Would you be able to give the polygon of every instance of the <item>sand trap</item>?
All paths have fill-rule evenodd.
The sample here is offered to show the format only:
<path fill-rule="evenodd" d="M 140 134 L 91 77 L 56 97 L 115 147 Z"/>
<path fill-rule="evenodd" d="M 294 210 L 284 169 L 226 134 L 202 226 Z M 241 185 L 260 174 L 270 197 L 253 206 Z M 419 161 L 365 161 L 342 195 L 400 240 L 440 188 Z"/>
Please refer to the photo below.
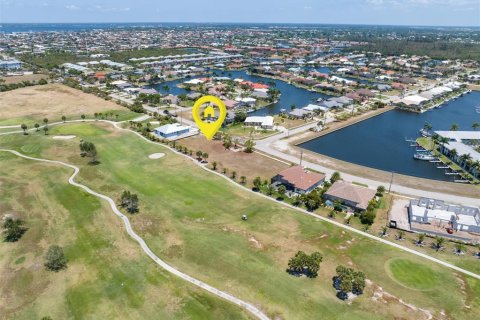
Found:
<path fill-rule="evenodd" d="M 75 135 L 63 135 L 59 136 L 53 136 L 53 139 L 62 140 L 67 140 L 72 139 L 76 137 Z"/>
<path fill-rule="evenodd" d="M 166 155 L 163 153 L 156 153 L 149 155 L 149 158 L 152 159 L 158 159 L 163 157 Z"/>

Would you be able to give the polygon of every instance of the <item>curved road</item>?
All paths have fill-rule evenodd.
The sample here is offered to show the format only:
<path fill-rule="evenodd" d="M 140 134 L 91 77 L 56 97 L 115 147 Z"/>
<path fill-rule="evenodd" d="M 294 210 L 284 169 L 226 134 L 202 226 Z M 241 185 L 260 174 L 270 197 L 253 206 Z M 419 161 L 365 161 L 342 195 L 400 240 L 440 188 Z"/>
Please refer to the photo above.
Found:
<path fill-rule="evenodd" d="M 36 158 L 24 155 L 14 150 L 6 149 L 0 149 L 0 151 L 9 152 L 15 155 L 26 159 L 61 165 L 73 169 L 74 173 L 68 179 L 69 184 L 83 189 L 88 193 L 105 200 L 108 202 L 113 212 L 123 220 L 126 231 L 134 240 L 138 242 L 145 253 L 160 266 L 169 272 L 207 291 L 239 306 L 245 309 L 259 319 L 264 320 L 269 320 L 269 317 L 253 305 L 237 298 L 226 292 L 215 288 L 176 269 L 162 260 L 151 250 L 143 239 L 133 230 L 128 217 L 121 213 L 116 206 L 114 201 L 107 196 L 96 192 L 92 190 L 88 187 L 77 182 L 74 179 L 80 171 L 78 167 L 64 162 L 45 159 Z"/>

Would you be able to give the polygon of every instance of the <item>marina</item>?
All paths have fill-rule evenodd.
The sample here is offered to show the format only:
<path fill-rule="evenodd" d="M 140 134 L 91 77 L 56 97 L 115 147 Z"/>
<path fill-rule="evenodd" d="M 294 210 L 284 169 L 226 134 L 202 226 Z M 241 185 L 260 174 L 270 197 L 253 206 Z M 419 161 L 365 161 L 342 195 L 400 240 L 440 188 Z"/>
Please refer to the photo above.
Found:
<path fill-rule="evenodd" d="M 427 123 L 431 124 L 434 130 L 448 130 L 453 123 L 457 124 L 460 130 L 471 130 L 472 123 L 480 121 L 480 117 L 478 113 L 478 102 L 480 98 L 480 92 L 474 91 L 458 98 L 445 103 L 439 108 L 422 113 L 412 113 L 399 110 L 393 110 L 318 138 L 302 143 L 300 147 L 337 159 L 381 170 L 430 179 L 454 182 L 466 182 L 457 173 L 449 171 L 439 162 L 433 162 L 414 159 L 413 154 L 420 154 L 426 151 L 420 151 L 415 140 L 419 133 L 419 129 Z"/>

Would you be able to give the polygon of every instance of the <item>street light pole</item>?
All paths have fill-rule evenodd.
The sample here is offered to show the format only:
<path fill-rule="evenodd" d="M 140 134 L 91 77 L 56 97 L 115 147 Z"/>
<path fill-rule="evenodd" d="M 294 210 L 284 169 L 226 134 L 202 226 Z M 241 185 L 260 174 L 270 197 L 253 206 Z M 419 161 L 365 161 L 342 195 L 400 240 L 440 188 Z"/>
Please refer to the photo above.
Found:
<path fill-rule="evenodd" d="M 394 176 L 394 171 L 391 172 L 391 176 L 390 183 L 388 193 L 392 192 L 391 191 L 391 188 Z"/>

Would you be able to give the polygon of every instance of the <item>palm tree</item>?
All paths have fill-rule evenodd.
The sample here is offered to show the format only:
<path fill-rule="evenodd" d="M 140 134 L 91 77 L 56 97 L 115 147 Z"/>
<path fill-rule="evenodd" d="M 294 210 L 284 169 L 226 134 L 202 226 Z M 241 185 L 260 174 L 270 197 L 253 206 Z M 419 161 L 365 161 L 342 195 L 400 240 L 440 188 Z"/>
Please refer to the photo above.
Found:
<path fill-rule="evenodd" d="M 451 125 L 451 126 L 450 130 L 453 131 L 457 131 L 459 127 L 458 124 L 454 123 Z"/>
<path fill-rule="evenodd" d="M 397 240 L 404 240 L 405 232 L 402 230 L 400 230 L 397 235 Z"/>
<path fill-rule="evenodd" d="M 455 159 L 458 154 L 457 150 L 455 148 L 451 150 L 450 149 L 449 155 L 450 153 L 450 158 L 453 159 Z"/>
<path fill-rule="evenodd" d="M 472 129 L 477 130 L 480 128 L 480 123 L 478 122 L 474 122 L 472 125 Z"/>
<path fill-rule="evenodd" d="M 215 160 L 212 164 L 212 168 L 215 172 L 217 168 L 217 163 Z"/>
<path fill-rule="evenodd" d="M 445 241 L 445 238 L 438 236 L 435 238 L 435 242 L 434 246 L 436 250 L 437 251 L 438 251 L 442 248 Z"/>
<path fill-rule="evenodd" d="M 423 127 L 425 131 L 430 131 L 432 129 L 432 125 L 430 123 L 426 122 Z"/>
<path fill-rule="evenodd" d="M 422 233 L 418 234 L 416 245 L 417 244 L 418 246 L 422 246 L 424 243 L 425 238 L 425 234 L 423 233 Z"/>
<path fill-rule="evenodd" d="M 245 176 L 241 176 L 240 179 L 240 183 L 244 185 L 246 182 L 246 177 Z"/>
<path fill-rule="evenodd" d="M 273 186 L 273 185 L 270 184 L 267 189 L 267 195 L 271 196 L 271 194 L 272 196 L 275 190 Z"/>
<path fill-rule="evenodd" d="M 26 133 L 27 128 L 28 128 L 26 124 L 21 124 L 21 129 L 23 130 L 23 134 L 26 135 L 27 135 L 27 131 Z"/>
<path fill-rule="evenodd" d="M 461 254 L 465 252 L 465 245 L 461 243 L 456 243 L 455 246 L 455 253 L 457 254 Z"/>
<path fill-rule="evenodd" d="M 459 159 L 460 160 L 461 166 L 465 168 L 465 166 L 470 159 L 471 161 L 471 155 L 469 154 L 462 154 Z"/>
<path fill-rule="evenodd" d="M 196 152 L 196 155 L 199 160 L 202 160 L 203 152 L 199 150 L 199 151 Z"/>
<path fill-rule="evenodd" d="M 236 171 L 233 171 L 231 175 L 231 177 L 234 181 L 235 180 L 237 175 Z"/>

